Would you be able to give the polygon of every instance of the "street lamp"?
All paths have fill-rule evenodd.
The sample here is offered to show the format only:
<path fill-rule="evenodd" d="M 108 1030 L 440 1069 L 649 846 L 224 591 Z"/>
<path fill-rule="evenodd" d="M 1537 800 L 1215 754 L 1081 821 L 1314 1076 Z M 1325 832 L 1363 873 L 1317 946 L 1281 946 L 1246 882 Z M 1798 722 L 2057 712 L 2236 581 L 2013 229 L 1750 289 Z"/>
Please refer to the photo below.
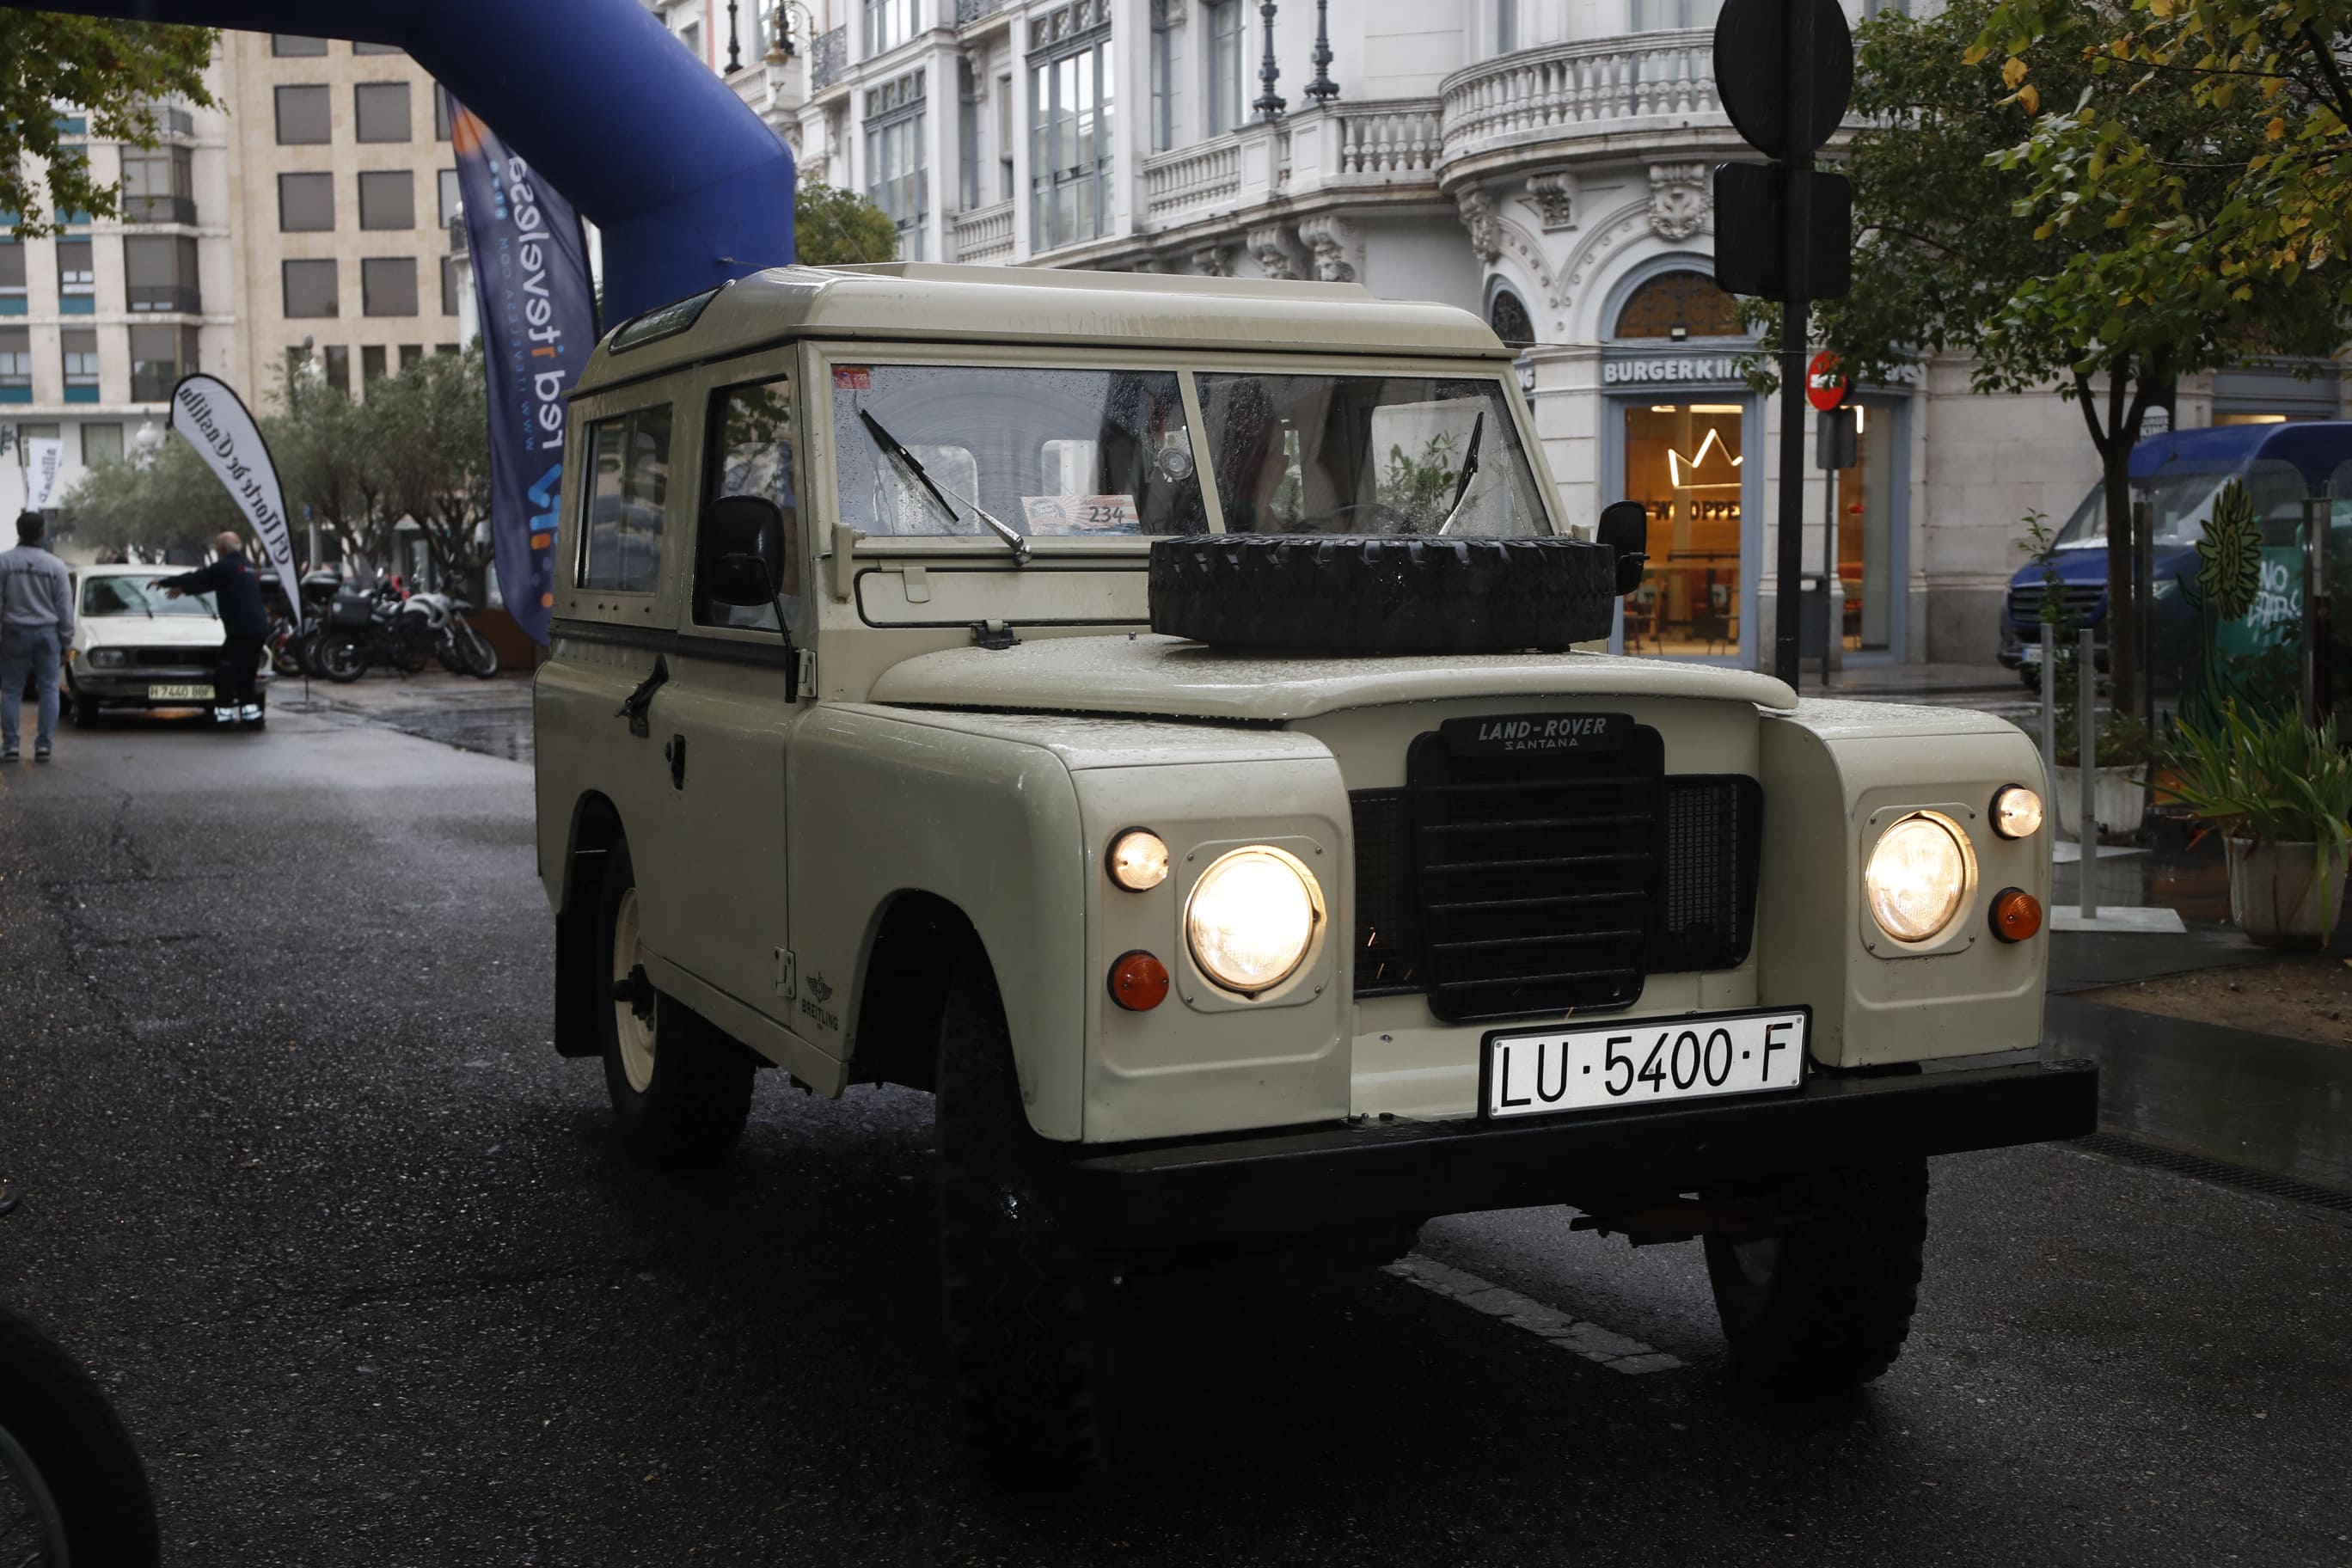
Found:
<path fill-rule="evenodd" d="M 783 25 L 773 29 L 769 49 L 764 58 L 766 64 L 784 65 L 798 56 L 798 47 L 793 43 L 789 13 L 799 11 L 810 37 L 814 37 L 816 30 L 814 16 L 803 0 L 774 0 L 773 13 L 783 17 Z"/>
<path fill-rule="evenodd" d="M 163 440 L 163 433 L 150 416 L 133 435 L 131 443 L 135 453 L 134 460 L 142 468 L 152 463 Z"/>

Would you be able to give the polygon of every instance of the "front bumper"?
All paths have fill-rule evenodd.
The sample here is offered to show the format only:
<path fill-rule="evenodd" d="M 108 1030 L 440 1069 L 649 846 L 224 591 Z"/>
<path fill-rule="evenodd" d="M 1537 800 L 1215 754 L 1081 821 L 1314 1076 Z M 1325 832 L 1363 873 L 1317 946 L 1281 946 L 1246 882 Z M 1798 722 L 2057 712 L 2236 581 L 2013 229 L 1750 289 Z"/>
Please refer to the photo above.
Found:
<path fill-rule="evenodd" d="M 1078 1154 L 1070 1166 L 1079 1225 L 1090 1242 L 1111 1250 L 1198 1246 L 1433 1217 L 1455 1213 L 1669 1194 L 1804 1174 L 1899 1157 L 1934 1155 L 2082 1136 L 2096 1130 L 2097 1067 L 2072 1060 L 1891 1076 L 1814 1073 L 1799 1090 L 1765 1097 L 1737 1097 L 1529 1121 L 1391 1123 L 1118 1148 Z"/>

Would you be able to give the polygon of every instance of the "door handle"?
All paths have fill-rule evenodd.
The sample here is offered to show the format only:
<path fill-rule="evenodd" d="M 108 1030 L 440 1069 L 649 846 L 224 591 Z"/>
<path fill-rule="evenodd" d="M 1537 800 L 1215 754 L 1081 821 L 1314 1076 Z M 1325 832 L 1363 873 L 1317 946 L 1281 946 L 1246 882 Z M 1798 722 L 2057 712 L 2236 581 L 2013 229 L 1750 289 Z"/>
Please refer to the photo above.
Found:
<path fill-rule="evenodd" d="M 627 718 L 630 734 L 641 738 L 649 736 L 648 709 L 656 690 L 669 679 L 665 656 L 657 655 L 652 673 L 632 691 L 616 710 L 614 716 Z"/>
<path fill-rule="evenodd" d="M 687 738 L 682 734 L 674 734 L 671 740 L 665 747 L 664 755 L 667 762 L 674 788 L 682 790 L 685 777 L 687 752 Z"/>

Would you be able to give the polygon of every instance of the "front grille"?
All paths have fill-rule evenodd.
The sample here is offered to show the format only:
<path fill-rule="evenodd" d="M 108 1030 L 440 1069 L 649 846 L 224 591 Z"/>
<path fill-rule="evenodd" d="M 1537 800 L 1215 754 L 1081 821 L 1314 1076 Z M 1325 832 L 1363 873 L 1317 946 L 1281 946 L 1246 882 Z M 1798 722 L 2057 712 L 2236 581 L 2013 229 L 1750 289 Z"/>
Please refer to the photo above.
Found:
<path fill-rule="evenodd" d="M 1750 944 L 1762 799 L 1754 779 L 1707 775 L 1665 778 L 1658 732 L 1616 716 L 1583 716 L 1609 726 L 1601 742 L 1559 751 L 1496 750 L 1470 720 L 1417 738 L 1409 754 L 1407 787 L 1351 795 L 1356 846 L 1355 994 L 1427 993 L 1432 1014 L 1451 1023 L 1622 1007 L 1637 1001 L 1648 973 L 1737 967 Z"/>
<path fill-rule="evenodd" d="M 2104 616 L 2105 592 L 2104 585 L 2093 584 L 2070 584 L 2062 586 L 2063 613 L 2068 626 L 2096 626 Z M 2012 586 L 2009 592 L 2008 611 L 2011 622 L 2024 641 L 2039 641 L 2041 634 L 2041 616 L 2045 593 L 2043 585 Z"/>
<path fill-rule="evenodd" d="M 133 647 L 125 650 L 131 666 L 143 668 L 161 667 L 211 669 L 217 657 L 217 649 L 184 647 Z"/>

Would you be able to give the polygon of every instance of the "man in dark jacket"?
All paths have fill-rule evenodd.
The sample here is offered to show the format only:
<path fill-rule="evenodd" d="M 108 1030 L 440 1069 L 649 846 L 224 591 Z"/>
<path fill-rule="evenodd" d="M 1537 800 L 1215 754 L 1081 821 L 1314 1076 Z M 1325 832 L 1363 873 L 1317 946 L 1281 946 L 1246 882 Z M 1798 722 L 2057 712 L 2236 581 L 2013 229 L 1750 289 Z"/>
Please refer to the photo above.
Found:
<path fill-rule="evenodd" d="M 258 661 L 269 630 L 259 574 L 246 556 L 243 539 L 235 532 L 224 532 L 215 539 L 217 560 L 202 569 L 150 584 L 175 598 L 186 594 L 212 594 L 226 632 L 215 670 L 214 684 L 215 719 L 219 724 L 260 724 L 264 720 L 255 687 Z"/>

